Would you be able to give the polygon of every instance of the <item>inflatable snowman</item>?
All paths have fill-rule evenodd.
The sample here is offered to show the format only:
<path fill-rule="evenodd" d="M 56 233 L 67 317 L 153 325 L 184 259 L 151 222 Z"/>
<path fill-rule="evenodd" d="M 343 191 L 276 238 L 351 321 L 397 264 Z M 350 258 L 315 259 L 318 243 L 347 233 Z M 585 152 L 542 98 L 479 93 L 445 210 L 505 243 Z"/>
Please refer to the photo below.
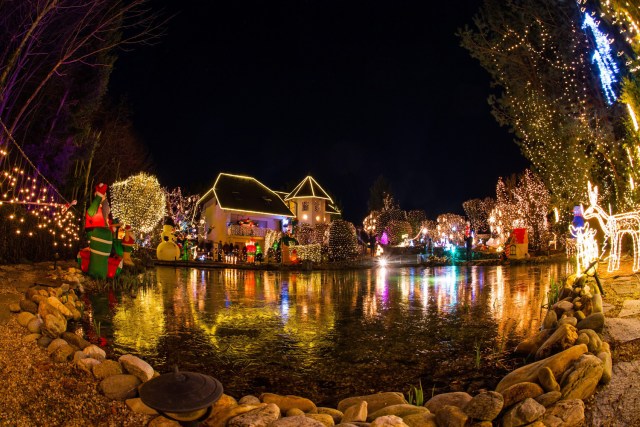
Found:
<path fill-rule="evenodd" d="M 170 217 L 166 217 L 161 235 L 161 243 L 157 247 L 156 253 L 157 255 L 157 259 L 163 261 L 173 261 L 180 258 L 180 247 L 176 243 L 176 239 L 174 233 L 174 225 L 173 221 Z"/>

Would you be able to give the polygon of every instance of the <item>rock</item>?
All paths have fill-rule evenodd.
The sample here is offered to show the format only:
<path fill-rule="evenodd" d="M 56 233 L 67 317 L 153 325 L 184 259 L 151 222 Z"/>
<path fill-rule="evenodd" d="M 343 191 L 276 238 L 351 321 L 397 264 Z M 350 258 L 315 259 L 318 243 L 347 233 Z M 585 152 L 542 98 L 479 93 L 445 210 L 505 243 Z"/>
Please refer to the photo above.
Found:
<path fill-rule="evenodd" d="M 127 399 L 136 397 L 137 393 L 137 388 L 142 382 L 134 375 L 121 374 L 108 377 L 102 380 L 99 385 L 99 388 L 106 397 L 113 400 L 123 401 Z M 79 363 L 85 361 L 90 359 L 82 359 Z"/>
<path fill-rule="evenodd" d="M 42 301 L 45 301 L 47 297 L 45 297 L 41 295 L 37 294 L 39 295 L 34 295 L 31 299 L 33 302 L 39 305 Z"/>
<path fill-rule="evenodd" d="M 445 405 L 436 412 L 436 420 L 438 427 L 463 427 L 467 424 L 468 417 L 459 407 L 451 405 Z"/>
<path fill-rule="evenodd" d="M 28 324 L 32 319 L 36 317 L 33 313 L 27 312 L 22 312 L 18 314 L 17 319 L 18 323 L 22 326 L 26 328 Z"/>
<path fill-rule="evenodd" d="M 590 354 L 586 354 L 581 356 L 573 366 L 571 370 L 562 383 L 562 390 L 563 400 L 578 399 L 583 400 L 592 395 L 603 373 L 603 362 L 597 357 Z"/>
<path fill-rule="evenodd" d="M 490 421 L 496 418 L 502 409 L 504 404 L 504 399 L 501 394 L 493 391 L 482 391 L 471 399 L 462 409 L 470 418 L 486 421 Z"/>
<path fill-rule="evenodd" d="M 544 359 L 554 354 L 565 350 L 574 345 L 574 344 L 578 337 L 578 334 L 576 328 L 568 324 L 563 325 L 558 327 L 554 333 L 542 344 L 536 353 L 535 358 L 538 360 Z"/>
<path fill-rule="evenodd" d="M 533 355 L 537 352 L 539 348 L 551 335 L 553 331 L 551 330 L 544 330 L 540 332 L 534 337 L 527 339 L 518 344 L 515 351 L 517 354 L 528 355 Z"/>
<path fill-rule="evenodd" d="M 66 331 L 67 327 L 67 322 L 65 318 L 59 315 L 47 314 L 43 319 L 43 325 L 41 326 L 41 330 L 43 334 L 52 338 L 56 338 Z"/>
<path fill-rule="evenodd" d="M 535 398 L 536 401 L 542 405 L 546 407 L 548 407 L 552 405 L 558 401 L 562 397 L 562 393 L 559 391 L 551 391 Z"/>
<path fill-rule="evenodd" d="M 640 319 L 630 318 L 626 319 L 614 318 L 608 318 L 606 326 L 608 335 L 616 342 L 622 343 L 634 340 L 640 338 Z"/>
<path fill-rule="evenodd" d="M 349 407 L 344 410 L 343 414 L 342 422 L 346 423 L 357 422 L 363 422 L 367 421 L 368 410 L 368 406 L 367 401 L 362 400 Z"/>
<path fill-rule="evenodd" d="M 95 345 L 88 345 L 90 346 L 84 348 L 82 351 L 89 357 L 99 360 L 104 360 L 106 357 L 106 352 L 102 349 L 99 347 Z"/>
<path fill-rule="evenodd" d="M 603 363 L 603 372 L 600 381 L 603 384 L 607 384 L 611 381 L 612 375 L 612 358 L 610 352 L 604 351 L 598 353 L 597 356 Z"/>
<path fill-rule="evenodd" d="M 131 374 L 137 376 L 143 383 L 153 378 L 154 372 L 153 368 L 149 364 L 143 360 L 133 355 L 128 354 L 122 356 L 118 359 L 119 363 L 123 366 L 124 370 Z"/>
<path fill-rule="evenodd" d="M 225 427 L 229 420 L 237 416 L 256 409 L 266 407 L 268 403 L 262 403 L 257 405 L 249 404 L 245 404 L 233 406 L 228 406 L 218 409 L 214 406 L 211 416 L 202 423 L 202 427 Z M 294 419 L 298 417 L 290 417 Z M 321 422 L 320 425 L 322 427 Z"/>
<path fill-rule="evenodd" d="M 70 288 L 70 285 L 66 283 L 63 283 L 59 288 L 61 293 L 64 293 L 69 292 Z"/>
<path fill-rule="evenodd" d="M 32 334 L 25 335 L 22 339 L 23 342 L 27 343 L 36 341 L 41 338 L 41 334 L 36 333 L 32 333 Z"/>
<path fill-rule="evenodd" d="M 402 418 L 391 415 L 380 417 L 373 421 L 370 425 L 370 427 L 409 427 L 403 422 Z"/>
<path fill-rule="evenodd" d="M 247 396 L 243 396 L 238 402 L 240 404 L 257 404 L 261 403 L 259 398 L 255 396 L 251 395 L 245 395 Z"/>
<path fill-rule="evenodd" d="M 21 311 L 20 305 L 17 303 L 13 303 L 9 304 L 9 309 L 11 313 L 20 313 Z"/>
<path fill-rule="evenodd" d="M 574 313 L 574 317 L 576 317 L 578 321 L 579 322 L 585 319 L 586 317 L 586 315 L 580 310 L 579 310 Z M 577 328 L 577 325 L 576 326 Z"/>
<path fill-rule="evenodd" d="M 602 313 L 603 311 L 603 303 L 601 294 L 594 294 L 591 299 L 592 303 L 592 314 L 597 313 Z"/>
<path fill-rule="evenodd" d="M 587 329 L 591 329 L 595 331 L 602 331 L 605 322 L 604 313 L 597 312 L 590 315 L 579 321 L 576 327 L 579 330 Z"/>
<path fill-rule="evenodd" d="M 327 407 L 319 407 L 317 408 L 318 414 L 326 414 L 331 416 L 334 421 L 335 425 L 336 424 L 340 423 L 342 419 L 344 414 L 336 409 Z"/>
<path fill-rule="evenodd" d="M 305 416 L 294 416 L 292 417 L 282 418 L 271 423 L 268 427 L 326 427 L 321 422 Z"/>
<path fill-rule="evenodd" d="M 34 314 L 36 314 L 38 310 L 38 305 L 34 302 L 30 300 L 25 299 L 19 301 L 19 306 L 22 311 L 27 312 Z"/>
<path fill-rule="evenodd" d="M 330 415 L 326 414 L 319 414 L 312 413 L 308 414 L 305 414 L 306 418 L 310 418 L 320 422 L 326 427 L 331 427 L 335 425 L 335 423 Z"/>
<path fill-rule="evenodd" d="M 558 327 L 559 326 L 566 324 L 570 325 L 574 327 L 577 325 L 577 319 L 574 317 L 565 317 L 561 319 L 560 319 L 558 323 Z"/>
<path fill-rule="evenodd" d="M 557 382 L 553 373 L 548 367 L 546 367 L 541 369 L 538 373 L 538 380 L 544 391 L 549 392 L 556 391 L 560 391 L 560 386 Z M 537 396 L 528 396 L 534 398 Z"/>
<path fill-rule="evenodd" d="M 82 352 L 82 351 L 79 350 L 74 353 L 73 360 L 72 362 L 75 364 L 78 360 L 83 359 L 88 357 L 87 355 Z"/>
<path fill-rule="evenodd" d="M 51 355 L 52 360 L 57 363 L 64 363 L 72 360 L 74 352 L 77 350 L 65 342 L 65 344 L 57 348 Z"/>
<path fill-rule="evenodd" d="M 432 413 L 436 413 L 443 407 L 447 405 L 454 406 L 461 408 L 467 404 L 472 398 L 468 393 L 464 392 L 451 392 L 436 395 L 426 402 L 424 406 Z"/>
<path fill-rule="evenodd" d="M 70 332 L 63 332 L 60 337 L 65 340 L 71 345 L 75 346 L 82 350 L 91 345 L 88 341 L 84 339 L 80 336 L 74 333 Z"/>
<path fill-rule="evenodd" d="M 507 408 L 528 398 L 535 398 L 545 393 L 541 386 L 536 383 L 530 382 L 522 382 L 513 385 L 501 392 L 504 399 L 504 407 Z"/>
<path fill-rule="evenodd" d="M 504 377 L 496 387 L 496 392 L 501 392 L 515 384 L 523 382 L 532 382 L 537 380 L 539 370 L 545 367 L 550 368 L 556 379 L 576 360 L 583 354 L 588 351 L 587 346 L 583 344 L 572 347 L 560 353 L 553 355 L 548 358 L 526 365 L 515 370 Z"/>
<path fill-rule="evenodd" d="M 71 313 L 71 317 L 74 321 L 78 321 L 81 319 L 82 315 L 80 311 L 76 308 L 73 302 L 69 301 L 64 304 Z"/>
<path fill-rule="evenodd" d="M 594 330 L 588 329 L 582 329 L 579 334 L 584 334 L 588 336 L 588 341 L 587 346 L 590 353 L 596 354 L 599 352 L 602 346 L 602 340 L 598 334 Z"/>
<path fill-rule="evenodd" d="M 58 338 L 57 339 L 53 339 L 47 347 L 47 353 L 50 355 L 58 348 L 64 345 L 68 345 L 68 344 L 65 340 Z"/>
<path fill-rule="evenodd" d="M 543 321 L 542 327 L 546 330 L 553 329 L 558 326 L 558 318 L 556 312 L 553 310 L 549 310 L 546 315 Z"/>
<path fill-rule="evenodd" d="M 293 416 L 303 415 L 305 414 L 304 411 L 301 410 L 297 408 L 291 408 L 286 412 L 286 416 L 288 417 Z"/>
<path fill-rule="evenodd" d="M 426 407 L 417 406 L 408 404 L 399 404 L 397 405 L 392 405 L 388 406 L 368 415 L 367 420 L 370 422 L 381 416 L 394 415 L 404 419 L 405 416 L 413 414 L 426 413 L 431 413 Z"/>
<path fill-rule="evenodd" d="M 560 315 L 564 313 L 573 309 L 573 303 L 570 301 L 562 300 L 553 305 L 552 309 L 553 308 L 557 315 Z"/>
<path fill-rule="evenodd" d="M 52 338 L 51 338 L 47 336 L 41 336 L 37 341 L 38 346 L 45 348 L 52 342 Z"/>
<path fill-rule="evenodd" d="M 533 422 L 542 417 L 545 412 L 545 407 L 537 402 L 534 399 L 528 398 L 517 404 L 505 413 L 502 419 L 502 427 L 516 427 L 525 425 Z"/>
<path fill-rule="evenodd" d="M 584 404 L 582 400 L 578 399 L 573 399 L 569 400 L 563 400 L 548 408 L 543 416 L 542 421 L 546 427 L 578 427 L 583 425 L 585 419 L 584 410 Z"/>
<path fill-rule="evenodd" d="M 101 362 L 95 359 L 86 357 L 85 358 L 79 359 L 74 363 L 76 367 L 77 368 L 82 371 L 90 375 L 92 375 L 93 370 L 95 366 L 100 364 Z"/>
<path fill-rule="evenodd" d="M 246 412 L 229 420 L 227 424 L 228 427 L 265 427 L 280 418 L 280 409 L 277 405 L 270 403 L 265 406 Z"/>
<path fill-rule="evenodd" d="M 99 364 L 94 366 L 93 371 L 93 375 L 98 379 L 103 379 L 115 375 L 123 374 L 123 370 L 121 364 L 113 360 L 105 360 Z"/>
<path fill-rule="evenodd" d="M 32 300 L 32 297 L 35 295 L 40 295 L 38 290 L 34 288 L 29 288 L 25 293 L 25 298 L 28 300 Z"/>
<path fill-rule="evenodd" d="M 341 400 L 338 404 L 337 409 L 342 412 L 348 407 L 353 405 L 361 401 L 366 401 L 368 405 L 368 411 L 372 413 L 384 407 L 397 404 L 408 404 L 402 393 L 396 392 L 384 392 L 370 395 L 352 397 Z"/>
<path fill-rule="evenodd" d="M 180 424 L 177 422 L 169 419 L 163 416 L 159 416 L 151 420 L 147 425 L 147 427 L 180 427 Z"/>
<path fill-rule="evenodd" d="M 429 413 L 425 413 L 421 414 L 414 414 L 403 417 L 403 421 L 410 427 L 437 427 L 435 414 Z"/>
<path fill-rule="evenodd" d="M 37 334 L 41 334 L 41 330 L 42 328 L 43 322 L 38 316 L 34 316 L 29 322 L 27 325 L 27 329 L 32 333 Z"/>
<path fill-rule="evenodd" d="M 138 413 L 149 415 L 156 415 L 159 413 L 142 402 L 141 398 L 132 398 L 125 401 L 126 405 L 130 408 L 131 411 Z"/>
<path fill-rule="evenodd" d="M 52 296 L 48 298 L 47 298 L 46 302 L 57 309 L 66 319 L 70 319 L 72 318 L 72 314 L 69 310 L 57 297 L 53 296 Z"/>
<path fill-rule="evenodd" d="M 264 393 L 260 395 L 260 400 L 265 403 L 273 403 L 277 405 L 283 413 L 286 413 L 289 409 L 294 408 L 300 409 L 306 413 L 313 412 L 317 412 L 316 405 L 310 400 L 302 397 L 290 395 L 284 396 L 271 393 Z"/>

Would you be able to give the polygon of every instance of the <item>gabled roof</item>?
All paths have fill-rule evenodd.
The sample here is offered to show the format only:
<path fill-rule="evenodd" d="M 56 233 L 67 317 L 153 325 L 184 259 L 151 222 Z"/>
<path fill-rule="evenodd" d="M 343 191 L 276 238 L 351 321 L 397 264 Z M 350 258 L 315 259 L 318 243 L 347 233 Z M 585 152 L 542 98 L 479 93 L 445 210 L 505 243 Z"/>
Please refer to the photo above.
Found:
<path fill-rule="evenodd" d="M 334 215 L 341 215 L 341 213 L 334 205 L 327 203 L 325 208 L 325 212 Z"/>
<path fill-rule="evenodd" d="M 284 198 L 287 200 L 298 198 L 319 198 L 327 200 L 331 203 L 333 203 L 333 201 L 323 188 L 321 187 L 313 177 L 307 176 Z"/>
<path fill-rule="evenodd" d="M 218 205 L 223 209 L 252 213 L 292 217 L 294 216 L 280 196 L 256 179 L 252 177 L 224 173 L 220 173 L 217 178 L 213 186 L 198 202 L 198 204 L 203 203 L 215 196 Z"/>

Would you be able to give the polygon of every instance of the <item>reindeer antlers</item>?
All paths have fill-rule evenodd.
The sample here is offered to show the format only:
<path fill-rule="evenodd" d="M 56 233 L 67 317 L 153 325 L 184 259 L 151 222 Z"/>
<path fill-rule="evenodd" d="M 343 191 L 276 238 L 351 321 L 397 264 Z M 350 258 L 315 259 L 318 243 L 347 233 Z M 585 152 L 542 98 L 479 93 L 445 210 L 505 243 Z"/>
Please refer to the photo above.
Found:
<path fill-rule="evenodd" d="M 598 187 L 596 186 L 592 186 L 590 181 L 588 181 L 588 195 L 590 203 L 590 204 L 594 206 L 598 204 Z"/>

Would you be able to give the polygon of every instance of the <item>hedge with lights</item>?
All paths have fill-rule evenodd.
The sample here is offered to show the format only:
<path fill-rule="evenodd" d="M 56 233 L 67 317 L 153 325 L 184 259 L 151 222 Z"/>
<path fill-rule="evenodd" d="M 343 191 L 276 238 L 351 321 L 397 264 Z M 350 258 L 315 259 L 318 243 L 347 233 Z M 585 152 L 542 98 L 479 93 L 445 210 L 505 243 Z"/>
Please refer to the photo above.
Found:
<path fill-rule="evenodd" d="M 352 223 L 344 220 L 334 220 L 331 224 L 329 230 L 329 239 L 328 243 L 329 257 L 330 261 L 340 261 L 352 258 L 357 252 L 357 246 L 356 229 Z"/>
<path fill-rule="evenodd" d="M 391 220 L 388 226 L 388 231 L 389 241 L 392 246 L 397 246 L 403 242 L 403 235 L 405 235 L 409 238 L 413 238 L 412 232 L 412 228 L 411 224 L 407 221 L 403 221 Z"/>
<path fill-rule="evenodd" d="M 130 224 L 136 234 L 151 232 L 154 228 L 162 219 L 165 215 L 166 211 L 166 200 L 165 193 L 155 176 L 144 173 L 140 173 L 130 177 L 125 180 L 114 183 L 110 188 L 111 200 L 111 208 L 113 217 L 118 218 L 122 224 Z"/>
<path fill-rule="evenodd" d="M 308 244 L 306 245 L 297 245 L 293 247 L 297 252 L 298 258 L 302 261 L 307 260 L 319 263 L 322 261 L 322 246 L 319 244 Z"/>

